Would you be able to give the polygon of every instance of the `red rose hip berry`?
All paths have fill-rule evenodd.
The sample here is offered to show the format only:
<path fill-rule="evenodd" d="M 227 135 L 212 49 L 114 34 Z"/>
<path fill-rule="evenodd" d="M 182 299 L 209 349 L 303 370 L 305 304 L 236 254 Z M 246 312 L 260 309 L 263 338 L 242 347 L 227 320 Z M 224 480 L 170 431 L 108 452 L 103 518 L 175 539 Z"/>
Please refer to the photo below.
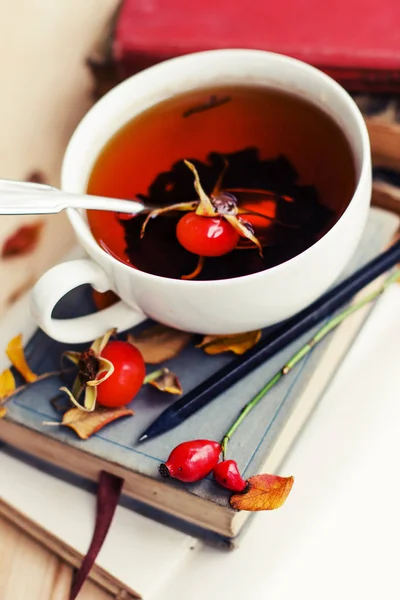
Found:
<path fill-rule="evenodd" d="M 236 461 L 232 460 L 226 460 L 219 463 L 214 467 L 213 472 L 214 477 L 217 482 L 222 486 L 232 491 L 237 492 L 242 492 L 247 487 L 247 483 L 240 474 Z"/>
<path fill-rule="evenodd" d="M 159 466 L 159 473 L 164 477 L 172 477 L 187 483 L 197 481 L 208 475 L 214 468 L 218 462 L 221 451 L 221 446 L 218 442 L 200 439 L 184 442 L 175 447 L 170 454 L 167 461 Z"/>
<path fill-rule="evenodd" d="M 186 213 L 179 221 L 177 225 L 176 232 L 177 238 L 179 242 L 185 249 L 194 254 L 205 257 L 214 257 L 221 256 L 230 252 L 236 247 L 240 237 L 239 235 L 229 222 L 222 217 L 208 217 L 199 215 L 195 213 Z"/>
<path fill-rule="evenodd" d="M 102 357 L 109 360 L 114 365 L 114 370 L 110 377 L 97 386 L 97 403 L 106 407 L 116 407 L 125 406 L 134 398 L 141 388 L 146 374 L 145 365 L 143 358 L 139 350 L 130 343 L 122 341 L 112 341 L 107 344 L 101 354 Z"/>

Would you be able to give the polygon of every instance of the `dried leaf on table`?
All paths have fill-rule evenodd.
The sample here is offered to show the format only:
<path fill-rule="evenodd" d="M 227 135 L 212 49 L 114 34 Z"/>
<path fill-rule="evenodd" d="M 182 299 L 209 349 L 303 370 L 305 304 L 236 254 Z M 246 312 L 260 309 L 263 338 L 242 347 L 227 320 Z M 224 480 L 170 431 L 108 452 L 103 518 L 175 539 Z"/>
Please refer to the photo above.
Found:
<path fill-rule="evenodd" d="M 0 402 L 5 399 L 14 391 L 16 386 L 14 377 L 10 369 L 6 369 L 0 376 Z"/>
<path fill-rule="evenodd" d="M 44 221 L 38 221 L 30 225 L 24 225 L 20 227 L 9 237 L 5 241 L 2 248 L 1 255 L 3 259 L 27 254 L 34 251 L 39 241 L 42 229 L 44 225 Z"/>
<path fill-rule="evenodd" d="M 178 395 L 182 395 L 182 388 L 179 380 L 176 374 L 172 372 L 168 368 L 164 368 L 159 371 L 155 372 L 146 377 L 144 383 L 148 383 L 163 392 Z M 152 378 L 153 374 L 155 376 Z"/>
<path fill-rule="evenodd" d="M 191 333 L 180 331 L 161 324 L 157 324 L 143 331 L 135 336 L 128 334 L 127 341 L 136 347 L 141 353 L 146 364 L 159 364 L 175 357 L 188 345 L 192 337 Z"/>
<path fill-rule="evenodd" d="M 133 411 L 124 407 L 111 408 L 101 407 L 97 407 L 94 411 L 89 413 L 85 412 L 78 408 L 73 408 L 64 413 L 61 424 L 74 430 L 77 435 L 82 439 L 85 440 L 108 424 L 122 417 L 132 416 L 134 413 Z"/>
<path fill-rule="evenodd" d="M 5 416 L 7 412 L 7 408 L 4 406 L 0 406 L 0 419 L 1 419 Z"/>
<path fill-rule="evenodd" d="M 25 380 L 26 382 L 30 383 L 35 382 L 38 376 L 32 371 L 27 363 L 25 356 L 24 349 L 22 343 L 22 336 L 23 335 L 19 334 L 12 339 L 8 344 L 6 349 L 6 353 L 12 364 L 19 372 Z"/>
<path fill-rule="evenodd" d="M 200 343 L 195 347 L 202 348 L 207 354 L 214 355 L 230 351 L 238 355 L 243 354 L 257 344 L 261 337 L 261 331 L 259 330 L 237 334 L 223 335 L 206 335 Z"/>
<path fill-rule="evenodd" d="M 248 478 L 248 486 L 245 492 L 237 494 L 233 494 L 230 499 L 230 505 L 235 509 L 239 510 L 252 511 L 273 510 L 282 506 L 286 500 L 292 488 L 294 481 L 294 477 L 282 477 L 275 475 L 262 474 Z"/>

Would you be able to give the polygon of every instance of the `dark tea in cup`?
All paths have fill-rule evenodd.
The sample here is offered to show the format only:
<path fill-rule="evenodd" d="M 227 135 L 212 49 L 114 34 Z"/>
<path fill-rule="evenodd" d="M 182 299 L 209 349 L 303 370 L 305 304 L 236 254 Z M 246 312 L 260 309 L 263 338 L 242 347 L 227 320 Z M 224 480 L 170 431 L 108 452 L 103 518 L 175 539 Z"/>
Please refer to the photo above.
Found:
<path fill-rule="evenodd" d="M 87 193 L 122 198 L 141 199 L 149 211 L 131 216 L 99 211 L 88 211 L 88 220 L 94 237 L 103 249 L 121 261 L 141 271 L 168 278 L 206 280 L 234 278 L 259 272 L 287 261 L 310 247 L 332 227 L 349 204 L 355 189 L 356 176 L 352 150 L 344 133 L 331 117 L 310 102 L 289 93 L 259 86 L 255 87 L 226 87 L 185 93 L 162 102 L 148 109 L 122 127 L 110 140 L 98 156 L 91 173 L 87 188 Z M 259 241 L 262 251 L 248 239 L 241 237 L 233 249 L 220 256 L 205 256 L 199 269 L 199 255 L 189 251 L 177 239 L 176 228 L 185 212 L 174 210 L 164 212 L 148 221 L 145 232 L 141 235 L 144 222 L 151 209 L 199 200 L 194 187 L 194 176 L 184 160 L 194 164 L 205 193 L 211 197 L 217 184 L 220 192 L 232 196 L 242 212 L 240 219 Z"/>

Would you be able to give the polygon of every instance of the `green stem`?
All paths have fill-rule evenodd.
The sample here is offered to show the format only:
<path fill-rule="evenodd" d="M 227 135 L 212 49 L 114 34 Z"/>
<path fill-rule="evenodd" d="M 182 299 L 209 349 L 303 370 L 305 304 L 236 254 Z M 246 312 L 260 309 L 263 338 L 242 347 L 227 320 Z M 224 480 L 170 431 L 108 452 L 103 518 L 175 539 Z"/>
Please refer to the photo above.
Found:
<path fill-rule="evenodd" d="M 228 442 L 250 412 L 272 388 L 300 362 L 313 348 L 317 344 L 329 333 L 351 315 L 380 296 L 386 289 L 400 277 L 400 269 L 398 269 L 375 290 L 364 297 L 359 301 L 346 308 L 332 318 L 318 330 L 314 336 L 298 351 L 287 362 L 241 410 L 238 417 L 224 435 L 221 442 L 223 459 L 225 459 Z"/>

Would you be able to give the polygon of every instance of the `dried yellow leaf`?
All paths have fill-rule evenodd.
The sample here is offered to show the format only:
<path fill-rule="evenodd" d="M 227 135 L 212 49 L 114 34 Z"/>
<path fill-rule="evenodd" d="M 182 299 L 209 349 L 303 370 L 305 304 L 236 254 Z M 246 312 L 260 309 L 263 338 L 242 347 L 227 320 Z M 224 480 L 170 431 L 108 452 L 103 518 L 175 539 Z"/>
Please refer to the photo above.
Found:
<path fill-rule="evenodd" d="M 223 335 L 206 335 L 200 343 L 195 347 L 203 348 L 206 353 L 210 355 L 214 355 L 230 351 L 238 355 L 242 355 L 258 343 L 261 337 L 261 331 L 259 330 L 237 334 Z"/>
<path fill-rule="evenodd" d="M 176 374 L 172 372 L 167 368 L 163 368 L 160 373 L 157 377 L 153 379 L 149 378 L 148 383 L 163 392 L 178 395 L 182 395 L 182 388 L 179 380 Z"/>
<path fill-rule="evenodd" d="M 110 408 L 102 407 L 98 407 L 92 412 L 85 412 L 78 408 L 73 408 L 67 411 L 63 416 L 62 422 L 60 424 L 68 427 L 74 430 L 77 435 L 82 439 L 85 440 L 105 426 L 117 419 L 128 416 L 132 416 L 135 412 L 125 407 Z"/>
<path fill-rule="evenodd" d="M 0 419 L 4 417 L 5 416 L 7 412 L 7 408 L 5 406 L 1 406 L 0 409 Z"/>
<path fill-rule="evenodd" d="M 26 382 L 30 383 L 36 381 L 37 375 L 33 373 L 28 364 L 25 357 L 24 350 L 22 343 L 22 336 L 23 335 L 19 334 L 12 339 L 8 344 L 6 350 L 7 355 L 10 360 L 12 364 L 19 372 L 25 380 Z"/>
<path fill-rule="evenodd" d="M 0 401 L 5 399 L 14 391 L 16 386 L 14 377 L 10 369 L 6 369 L 0 376 Z"/>
<path fill-rule="evenodd" d="M 148 364 L 159 364 L 175 357 L 188 345 L 192 337 L 191 333 L 180 331 L 160 324 L 158 324 L 144 330 L 136 336 L 129 334 L 126 340 L 133 345 L 141 352 L 144 362 Z"/>

